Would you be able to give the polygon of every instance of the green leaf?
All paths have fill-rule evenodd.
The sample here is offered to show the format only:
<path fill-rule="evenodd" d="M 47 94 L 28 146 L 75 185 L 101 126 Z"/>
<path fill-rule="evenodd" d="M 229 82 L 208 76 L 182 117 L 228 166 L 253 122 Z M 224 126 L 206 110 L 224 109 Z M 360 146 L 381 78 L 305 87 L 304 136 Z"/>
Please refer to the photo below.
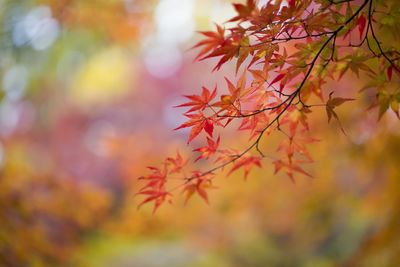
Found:
<path fill-rule="evenodd" d="M 378 93 L 378 97 L 379 111 L 379 116 L 378 120 L 380 120 L 389 107 L 390 103 L 390 97 L 388 93 L 384 91 Z"/>

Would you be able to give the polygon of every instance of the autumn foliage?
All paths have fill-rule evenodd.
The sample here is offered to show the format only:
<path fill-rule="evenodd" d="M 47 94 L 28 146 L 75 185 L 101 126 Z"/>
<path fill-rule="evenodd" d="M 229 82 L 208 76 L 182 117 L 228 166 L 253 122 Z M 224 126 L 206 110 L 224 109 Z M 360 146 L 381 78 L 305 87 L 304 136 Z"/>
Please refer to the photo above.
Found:
<path fill-rule="evenodd" d="M 155 210 L 163 203 L 170 202 L 174 194 L 181 191 L 185 196 L 185 202 L 196 193 L 208 203 L 208 190 L 212 188 L 216 172 L 226 168 L 229 174 L 243 169 L 245 178 L 253 168 L 260 168 L 272 161 L 276 173 L 285 173 L 293 182 L 300 176 L 313 177 L 304 166 L 314 161 L 306 147 L 318 141 L 307 120 L 313 113 L 326 111 L 327 122 L 336 121 L 342 133 L 346 134 L 345 126 L 340 122 L 340 106 L 356 100 L 353 95 L 338 96 L 336 89 L 345 75 L 354 75 L 365 80 L 365 86 L 359 89 L 362 94 L 373 91 L 374 97 L 368 99 L 365 110 L 376 108 L 379 120 L 390 108 L 399 117 L 400 90 L 398 86 L 400 74 L 399 30 L 396 22 L 400 15 L 393 11 L 399 8 L 397 1 L 308 0 L 269 1 L 265 4 L 260 4 L 253 0 L 249 0 L 244 4 L 232 4 L 237 14 L 223 25 L 216 25 L 216 30 L 200 32 L 203 39 L 193 47 L 199 50 L 197 60 L 217 59 L 217 63 L 211 71 L 217 71 L 227 64 L 236 64 L 236 78 L 225 78 L 227 84 L 208 89 L 204 85 L 198 95 L 185 95 L 187 100 L 176 108 L 186 108 L 184 114 L 188 120 L 175 129 L 189 128 L 188 144 L 195 139 L 204 139 L 205 145 L 194 149 L 194 161 L 206 160 L 215 165 L 206 171 L 195 168 L 191 171 L 186 170 L 189 160 L 183 159 L 179 152 L 173 157 L 169 157 L 158 167 L 149 167 L 150 173 L 139 178 L 143 185 L 137 194 L 144 197 L 140 205 L 152 202 Z M 224 129 L 231 127 L 250 138 L 245 149 L 241 150 L 222 146 L 224 138 Z M 265 154 L 261 141 L 274 132 L 282 133 L 281 143 L 268 146 L 276 146 L 277 154 L 273 156 Z"/>

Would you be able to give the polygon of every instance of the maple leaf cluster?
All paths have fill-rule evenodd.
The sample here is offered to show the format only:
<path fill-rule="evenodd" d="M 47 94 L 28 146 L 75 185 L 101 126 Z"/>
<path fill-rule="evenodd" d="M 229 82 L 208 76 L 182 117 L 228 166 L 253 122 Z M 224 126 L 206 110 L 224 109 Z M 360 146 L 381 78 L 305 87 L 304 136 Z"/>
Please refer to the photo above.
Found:
<path fill-rule="evenodd" d="M 269 1 L 262 5 L 253 0 L 249 0 L 244 4 L 232 4 L 238 14 L 223 25 L 216 25 L 216 30 L 199 32 L 205 37 L 193 47 L 200 49 L 197 60 L 217 58 L 217 63 L 213 70 L 218 70 L 229 61 L 236 61 L 236 80 L 225 78 L 228 93 L 223 95 L 217 86 L 212 89 L 202 87 L 201 94 L 184 96 L 189 100 L 178 107 L 188 109 L 184 114 L 188 120 L 175 129 L 190 128 L 188 144 L 205 132 L 207 145 L 193 150 L 197 155 L 195 160 L 214 160 L 215 167 L 205 171 L 195 170 L 190 176 L 181 171 L 186 161 L 178 154 L 174 160 L 170 158 L 165 161 L 162 168 L 150 168 L 152 174 L 141 178 L 147 183 L 138 193 L 147 196 L 142 203 L 154 201 L 156 210 L 178 188 L 182 188 L 187 200 L 196 193 L 208 203 L 207 189 L 213 188 L 212 182 L 216 171 L 229 166 L 228 176 L 232 172 L 242 169 L 246 178 L 253 167 L 262 167 L 263 159 L 271 159 L 277 173 L 283 171 L 294 183 L 296 174 L 312 177 L 302 166 L 306 163 L 310 163 L 314 161 L 307 149 L 308 145 L 317 141 L 310 130 L 308 118 L 315 109 L 321 111 L 321 107 L 325 107 L 329 123 L 334 118 L 344 133 L 337 111 L 338 106 L 355 99 L 344 97 L 334 97 L 335 92 L 331 92 L 327 100 L 323 89 L 328 80 L 340 81 L 344 75 L 350 71 L 358 77 L 362 75 L 371 81 L 362 90 L 377 89 L 377 97 L 370 107 L 379 106 L 379 119 L 390 107 L 397 115 L 400 91 L 399 87 L 392 92 L 386 88 L 392 88 L 391 84 L 399 82 L 399 49 L 395 42 L 384 47 L 377 37 L 377 28 L 393 26 L 384 24 L 383 16 L 387 16 L 392 8 L 398 6 L 395 1 L 388 1 L 384 4 L 371 0 L 357 1 L 345 0 L 329 1 L 325 0 L 281 1 Z M 221 134 L 216 137 L 215 131 L 221 133 L 223 128 L 238 126 L 236 130 L 249 134 L 248 147 L 240 151 L 230 148 L 221 148 Z M 261 140 L 275 130 L 285 136 L 277 146 L 277 157 L 266 156 L 261 147 Z M 171 173 L 180 174 L 183 182 L 170 190 L 166 188 L 168 177 Z M 397 40 L 400 36 L 398 31 L 391 34 Z"/>

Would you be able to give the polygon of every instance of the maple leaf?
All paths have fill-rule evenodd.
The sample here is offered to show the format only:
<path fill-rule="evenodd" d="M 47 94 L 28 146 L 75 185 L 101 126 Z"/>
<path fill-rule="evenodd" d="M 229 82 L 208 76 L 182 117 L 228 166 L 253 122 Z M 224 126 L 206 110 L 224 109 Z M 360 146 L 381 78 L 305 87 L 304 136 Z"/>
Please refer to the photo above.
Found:
<path fill-rule="evenodd" d="M 225 41 L 224 35 L 225 31 L 222 27 L 217 24 L 216 23 L 217 30 L 216 32 L 212 31 L 200 31 L 199 33 L 205 36 L 206 38 L 195 45 L 191 48 L 203 47 L 195 59 L 196 60 L 206 55 L 206 54 L 220 46 L 224 45 Z"/>
<path fill-rule="evenodd" d="M 328 118 L 328 124 L 333 116 L 338 122 L 343 133 L 346 135 L 344 129 L 341 124 L 338 116 L 334 110 L 335 108 L 336 107 L 346 102 L 355 100 L 356 99 L 348 98 L 342 98 L 340 97 L 332 98 L 333 93 L 332 91 L 329 95 L 329 98 L 326 104 L 326 110 Z"/>
<path fill-rule="evenodd" d="M 238 150 L 229 148 L 230 149 L 220 149 L 218 155 L 217 159 L 215 160 L 216 164 L 217 162 L 224 163 L 228 163 L 232 161 L 232 159 L 233 159 L 237 158 L 240 152 Z"/>
<path fill-rule="evenodd" d="M 187 164 L 188 160 L 184 160 L 182 156 L 180 154 L 178 150 L 175 158 L 171 157 L 169 157 L 166 159 L 166 163 L 171 165 L 174 167 L 168 172 L 171 173 L 179 173 L 186 164 Z"/>
<path fill-rule="evenodd" d="M 238 81 L 236 86 L 227 78 L 225 76 L 225 80 L 230 94 L 221 95 L 220 101 L 213 104 L 214 107 L 218 107 L 219 109 L 218 113 L 224 112 L 223 115 L 219 114 L 219 117 L 224 118 L 226 116 L 227 120 L 224 127 L 228 125 L 233 119 L 232 117 L 235 116 L 240 115 L 241 111 L 241 107 L 240 98 L 241 92 L 245 85 L 246 81 L 245 72 Z"/>
<path fill-rule="evenodd" d="M 234 162 L 234 164 L 230 171 L 229 170 L 228 176 L 233 172 L 239 169 L 239 168 L 243 168 L 244 172 L 244 178 L 246 179 L 252 167 L 256 166 L 260 168 L 261 168 L 261 161 L 260 157 L 248 155 L 245 155 L 243 156 Z"/>
<path fill-rule="evenodd" d="M 243 119 L 238 129 L 241 130 L 249 130 L 251 134 L 250 139 L 251 139 L 258 135 L 258 133 L 268 125 L 269 121 L 269 117 L 263 112 L 247 117 L 243 118 Z"/>
<path fill-rule="evenodd" d="M 305 130 L 309 130 L 309 125 L 307 119 L 307 114 L 311 113 L 310 109 L 306 107 L 302 107 L 302 109 L 297 110 L 297 109 L 292 112 L 287 116 L 284 118 L 289 120 L 289 125 L 290 133 L 293 137 L 298 128 L 298 125 L 301 124 L 304 128 Z M 282 124 L 286 121 L 282 120 Z"/>
<path fill-rule="evenodd" d="M 212 184 L 212 177 L 215 175 L 212 173 L 204 174 L 199 171 L 194 171 L 190 182 L 184 186 L 183 191 L 185 195 L 185 204 L 187 204 L 188 200 L 192 197 L 194 193 L 196 193 L 208 204 L 209 202 L 208 195 L 206 190 L 209 189 L 214 188 Z"/>
<path fill-rule="evenodd" d="M 208 145 L 206 146 L 195 149 L 193 150 L 201 153 L 199 157 L 197 157 L 195 161 L 197 161 L 203 158 L 205 159 L 209 159 L 213 154 L 215 154 L 218 148 L 220 141 L 220 136 L 218 136 L 217 140 L 214 142 L 211 138 L 207 137 L 207 141 Z"/>
<path fill-rule="evenodd" d="M 215 67 L 213 68 L 213 72 L 220 69 L 224 63 L 225 63 L 230 60 L 235 56 L 236 56 L 240 48 L 239 44 L 235 44 L 231 41 L 227 41 L 225 45 L 221 47 L 216 48 L 216 49 L 206 56 L 199 60 L 203 60 L 209 58 L 222 56 L 219 60 Z"/>
<path fill-rule="evenodd" d="M 141 195 L 147 195 L 147 197 L 140 203 L 139 204 L 137 208 L 139 209 L 141 206 L 152 201 L 154 201 L 153 215 L 155 212 L 160 206 L 162 204 L 166 201 L 167 197 L 172 195 L 170 193 L 165 191 L 151 190 L 144 190 L 146 191 L 141 191 L 138 193 L 136 194 Z"/>
<path fill-rule="evenodd" d="M 351 70 L 358 78 L 362 73 L 374 80 L 373 86 L 378 92 L 375 106 L 379 106 L 379 119 L 390 108 L 399 117 L 400 93 L 391 91 L 393 80 L 393 70 L 399 73 L 397 67 L 400 53 L 394 46 L 383 46 L 384 42 L 375 36 L 374 29 L 384 30 L 379 20 L 387 10 L 382 4 L 368 0 L 358 1 L 268 1 L 264 4 L 255 0 L 247 0 L 245 4 L 232 4 L 237 14 L 227 22 L 235 22 L 233 26 L 226 29 L 218 25 L 215 31 L 200 32 L 205 38 L 195 45 L 200 51 L 196 58 L 202 60 L 216 57 L 217 63 L 213 70 L 218 70 L 227 62 L 236 60 L 235 75 L 243 68 L 243 73 L 237 83 L 225 78 L 228 93 L 223 93 L 217 101 L 217 88 L 210 90 L 203 87 L 201 93 L 185 96 L 189 101 L 177 107 L 187 107 L 188 111 L 183 114 L 189 119 L 176 129 L 190 128 L 188 143 L 198 136 L 203 130 L 206 134 L 207 144 L 193 150 L 199 153 L 195 161 L 215 156 L 219 165 L 211 168 L 209 172 L 221 169 L 232 163 L 228 175 L 243 168 L 245 180 L 252 168 L 261 167 L 261 158 L 244 153 L 256 146 L 261 155 L 259 148 L 261 138 L 276 129 L 288 137 L 278 144 L 277 150 L 286 155 L 284 159 L 274 161 L 275 173 L 282 171 L 295 183 L 294 176 L 298 174 L 312 176 L 302 168 L 302 164 L 312 162 L 312 158 L 306 145 L 317 140 L 300 134 L 310 131 L 308 116 L 315 105 L 306 105 L 315 95 L 323 101 L 323 86 L 330 80 L 340 80 L 347 71 Z M 220 135 L 216 140 L 212 138 L 215 126 L 226 126 L 235 119 L 238 123 L 238 130 L 249 130 L 251 137 L 259 137 L 256 141 L 250 144 L 244 152 L 220 148 Z M 197 194 L 208 203 L 207 189 L 212 185 L 205 172 L 194 172 L 192 177 L 186 178 L 182 185 L 186 203 L 193 194 Z M 325 104 L 328 123 L 334 118 L 338 122 L 343 133 L 345 133 L 337 114 L 336 108 L 346 102 L 354 100 L 350 98 L 332 97 L 332 92 Z M 157 193 L 164 192 L 165 178 L 149 178 L 144 191 L 150 200 L 157 199 Z M 186 162 L 178 155 L 174 158 L 169 158 L 163 163 L 171 170 L 166 173 L 183 172 L 182 167 Z M 246 87 L 246 73 L 252 74 L 251 85 Z M 352 35 L 357 35 L 358 30 L 361 41 L 355 43 Z M 380 9 L 385 10 L 381 12 L 372 12 Z M 367 32 L 371 34 L 361 39 Z M 159 175 L 154 171 L 153 176 Z"/>
<path fill-rule="evenodd" d="M 285 77 L 286 74 L 284 73 L 280 73 L 282 74 L 279 74 L 271 81 L 269 85 L 271 86 L 272 85 L 277 82 L 281 80 Z"/>
<path fill-rule="evenodd" d="M 268 71 L 261 70 L 249 69 L 249 71 L 252 75 L 254 79 L 253 83 L 254 83 L 256 87 L 258 87 L 263 84 L 267 82 L 268 77 L 269 73 Z"/>
<path fill-rule="evenodd" d="M 232 22 L 240 20 L 244 20 L 251 16 L 253 11 L 256 7 L 255 1 L 253 0 L 247 0 L 247 1 L 246 5 L 240 4 L 233 4 L 234 7 L 238 15 L 229 20 L 228 22 Z"/>
<path fill-rule="evenodd" d="M 183 129 L 182 128 L 192 127 L 192 128 L 189 135 L 188 142 L 189 143 L 196 137 L 200 134 L 200 132 L 204 129 L 205 132 L 211 137 L 213 136 L 214 124 L 221 125 L 218 121 L 215 116 L 209 117 L 205 117 L 203 113 L 200 113 L 196 114 L 186 114 L 184 115 L 190 119 L 190 120 L 184 123 L 178 127 L 173 130 Z"/>
<path fill-rule="evenodd" d="M 287 174 L 292 181 L 295 184 L 294 173 L 299 173 L 309 177 L 312 178 L 312 176 L 303 169 L 297 164 L 295 162 L 291 161 L 275 160 L 273 163 L 275 167 L 274 174 L 277 174 L 280 170 L 284 169 L 286 174 Z"/>
<path fill-rule="evenodd" d="M 362 38 L 362 35 L 364 31 L 366 24 L 367 21 L 365 17 L 363 16 L 365 15 L 361 15 L 357 21 L 357 23 L 359 31 L 360 39 Z"/>
<path fill-rule="evenodd" d="M 250 41 L 248 36 L 244 36 L 240 41 L 240 46 L 237 55 L 238 57 L 236 65 L 236 74 L 237 74 L 239 69 L 242 64 L 246 59 L 252 51 L 251 47 L 250 46 Z"/>
<path fill-rule="evenodd" d="M 221 95 L 221 101 L 214 104 L 214 106 L 220 107 L 223 111 L 225 109 L 229 110 L 233 108 L 235 111 L 239 108 L 235 106 L 235 105 L 239 99 L 240 94 L 240 90 L 242 89 L 239 84 L 238 84 L 237 88 L 228 78 L 224 77 L 228 87 L 229 93 L 229 95 Z"/>
<path fill-rule="evenodd" d="M 392 99 L 390 103 L 391 110 L 395 113 L 398 119 L 400 119 L 399 108 L 399 102 L 397 98 L 396 100 L 393 96 Z"/>
<path fill-rule="evenodd" d="M 145 186 L 140 189 L 136 195 L 146 195 L 145 199 L 138 204 L 138 209 L 144 204 L 154 201 L 153 214 L 157 210 L 160 205 L 164 203 L 168 196 L 172 196 L 169 192 L 165 191 L 165 186 L 167 179 L 167 175 L 168 171 L 167 164 L 164 163 L 162 168 L 152 167 L 153 166 L 148 167 L 152 173 L 146 176 L 139 177 L 139 180 L 142 180 L 146 182 Z"/>
<path fill-rule="evenodd" d="M 357 52 L 346 56 L 339 60 L 342 62 L 337 66 L 339 69 L 339 74 L 338 79 L 341 79 L 343 76 L 349 69 L 359 77 L 359 71 L 362 70 L 370 74 L 375 74 L 374 71 L 365 63 L 370 59 L 369 57 L 364 55 L 358 50 L 357 51 Z"/>
<path fill-rule="evenodd" d="M 151 188 L 162 188 L 165 183 L 167 178 L 167 174 L 168 170 L 166 165 L 164 164 L 163 168 L 161 169 L 156 167 L 152 167 L 152 166 L 147 167 L 152 173 L 146 176 L 142 176 L 137 179 L 142 180 L 146 182 L 146 184 L 138 191 L 143 191 L 144 189 Z"/>
<path fill-rule="evenodd" d="M 377 96 L 378 103 L 379 107 L 379 115 L 378 119 L 379 121 L 388 109 L 389 109 L 391 101 L 390 100 L 390 94 L 385 91 L 380 91 Z"/>
<path fill-rule="evenodd" d="M 184 103 L 174 107 L 192 107 L 185 113 L 188 113 L 199 110 L 203 111 L 205 109 L 209 106 L 209 102 L 216 97 L 216 92 L 217 88 L 216 86 L 212 92 L 210 92 L 206 87 L 202 87 L 202 94 L 200 95 L 186 95 L 184 96 L 192 101 L 190 102 Z"/>
<path fill-rule="evenodd" d="M 301 155 L 305 157 L 308 161 L 309 162 L 313 162 L 313 160 L 306 146 L 308 144 L 320 141 L 321 140 L 308 136 L 306 136 L 302 138 L 298 138 L 297 136 L 292 135 L 287 139 L 283 140 L 280 144 L 277 149 L 277 151 L 280 151 L 285 150 L 287 157 L 291 160 L 295 154 Z M 302 131 L 299 133 L 303 133 L 306 131 Z"/>

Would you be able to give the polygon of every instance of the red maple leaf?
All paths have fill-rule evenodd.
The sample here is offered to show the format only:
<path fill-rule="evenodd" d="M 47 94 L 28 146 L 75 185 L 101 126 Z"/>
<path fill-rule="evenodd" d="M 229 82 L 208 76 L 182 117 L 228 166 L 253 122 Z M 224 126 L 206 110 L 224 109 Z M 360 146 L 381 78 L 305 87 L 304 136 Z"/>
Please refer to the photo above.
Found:
<path fill-rule="evenodd" d="M 137 194 L 140 195 L 147 195 L 147 196 L 138 206 L 139 209 L 142 205 L 152 201 L 154 201 L 153 215 L 159 206 L 165 202 L 168 196 L 172 196 L 171 195 L 170 193 L 165 191 L 151 190 L 144 190 L 146 191 L 141 191 Z"/>
<path fill-rule="evenodd" d="M 197 161 L 203 158 L 208 159 L 214 154 L 215 154 L 218 148 L 220 141 L 220 137 L 218 136 L 217 140 L 214 142 L 215 141 L 208 137 L 207 136 L 207 141 L 208 145 L 206 146 L 195 149 L 194 151 L 199 152 L 201 153 L 199 157 L 197 157 L 195 161 Z"/>
<path fill-rule="evenodd" d="M 191 100 L 190 102 L 184 103 L 174 107 L 192 107 L 185 113 L 188 113 L 199 110 L 203 111 L 205 108 L 209 106 L 209 102 L 216 97 L 216 88 L 217 90 L 216 86 L 212 92 L 210 92 L 206 87 L 202 87 L 202 94 L 200 95 L 186 95 L 185 97 Z"/>
<path fill-rule="evenodd" d="M 217 30 L 216 32 L 212 31 L 201 31 L 200 34 L 204 35 L 206 38 L 195 45 L 191 48 L 203 47 L 197 56 L 195 60 L 196 60 L 206 55 L 206 54 L 220 46 L 223 46 L 225 42 L 224 34 L 225 30 L 220 26 L 216 24 Z"/>
<path fill-rule="evenodd" d="M 172 165 L 173 168 L 168 172 L 170 173 L 179 173 L 182 169 L 187 163 L 188 161 L 183 159 L 183 158 L 180 154 L 178 150 L 175 158 L 171 157 L 169 157 L 166 159 L 166 163 Z"/>
<path fill-rule="evenodd" d="M 184 123 L 178 127 L 173 130 L 183 129 L 182 128 L 192 127 L 192 128 L 189 135 L 188 142 L 189 143 L 197 136 L 198 136 L 203 129 L 211 138 L 213 136 L 214 124 L 216 124 L 220 125 L 220 124 L 215 116 L 210 117 L 206 117 L 201 112 L 197 114 L 185 114 L 190 120 Z"/>
<path fill-rule="evenodd" d="M 358 18 L 357 23 L 359 31 L 360 39 L 362 38 L 362 35 L 364 31 L 367 21 L 365 17 L 363 16 L 365 15 L 362 15 Z"/>
<path fill-rule="evenodd" d="M 244 20 L 251 16 L 254 9 L 256 9 L 256 4 L 254 0 L 247 0 L 247 1 L 246 5 L 240 4 L 233 4 L 234 7 L 238 15 L 229 20 L 228 22 L 232 22 L 240 20 Z"/>
<path fill-rule="evenodd" d="M 152 171 L 152 173 L 146 176 L 142 176 L 137 179 L 141 180 L 146 181 L 145 185 L 138 191 L 142 191 L 149 188 L 162 188 L 165 183 L 167 178 L 167 174 L 168 170 L 165 164 L 162 169 L 155 167 L 149 166 L 151 167 L 146 167 Z"/>

